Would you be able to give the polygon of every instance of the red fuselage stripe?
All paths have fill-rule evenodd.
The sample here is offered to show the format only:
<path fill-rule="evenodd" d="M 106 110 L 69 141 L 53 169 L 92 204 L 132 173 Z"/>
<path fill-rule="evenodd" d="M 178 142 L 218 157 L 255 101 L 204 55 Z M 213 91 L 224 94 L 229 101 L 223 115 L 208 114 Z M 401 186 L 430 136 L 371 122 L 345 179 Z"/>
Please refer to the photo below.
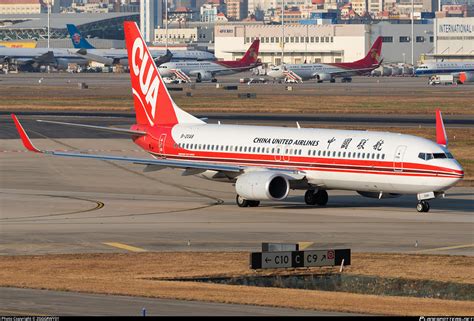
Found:
<path fill-rule="evenodd" d="M 403 167 L 394 167 L 394 162 L 382 161 L 366 162 L 349 160 L 345 159 L 336 159 L 332 158 L 318 159 L 306 157 L 291 157 L 297 159 L 306 159 L 306 162 L 300 162 L 280 160 L 263 159 L 261 158 L 269 155 L 256 154 L 244 155 L 245 156 L 255 156 L 257 159 L 242 158 L 242 154 L 235 154 L 225 153 L 225 155 L 221 155 L 214 153 L 208 153 L 204 156 L 196 155 L 162 154 L 148 151 L 157 156 L 162 156 L 171 159 L 232 164 L 251 166 L 267 166 L 296 169 L 301 170 L 312 170 L 342 172 L 348 172 L 372 174 L 400 175 L 411 176 L 440 177 L 446 177 L 459 178 L 463 177 L 463 173 L 458 173 L 457 171 L 440 167 L 430 166 L 430 169 L 414 168 L 419 164 L 409 163 L 403 163 Z M 288 159 L 289 156 L 272 155 L 274 156 Z M 345 161 L 348 164 L 340 164 Z M 230 155 L 234 157 L 225 157 Z"/>

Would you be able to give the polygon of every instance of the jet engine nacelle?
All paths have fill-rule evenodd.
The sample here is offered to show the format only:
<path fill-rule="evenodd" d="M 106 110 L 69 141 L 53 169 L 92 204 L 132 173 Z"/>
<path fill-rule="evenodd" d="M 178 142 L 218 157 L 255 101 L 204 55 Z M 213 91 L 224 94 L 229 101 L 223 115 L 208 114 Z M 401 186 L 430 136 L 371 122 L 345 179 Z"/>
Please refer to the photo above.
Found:
<path fill-rule="evenodd" d="M 196 79 L 197 82 L 207 81 L 211 81 L 213 78 L 212 73 L 211 73 L 207 71 L 199 71 L 194 73 L 195 74 L 197 78 Z"/>
<path fill-rule="evenodd" d="M 288 196 L 290 185 L 287 178 L 279 174 L 266 171 L 257 171 L 253 172 L 247 173 L 238 177 L 235 185 L 237 194 L 238 194 L 245 199 L 250 200 L 283 200 Z"/>
<path fill-rule="evenodd" d="M 319 81 L 330 81 L 331 79 L 331 75 L 326 73 L 316 74 L 316 79 Z"/>
<path fill-rule="evenodd" d="M 400 195 L 402 194 L 390 193 L 386 193 L 374 192 L 358 191 L 356 192 L 362 196 L 370 198 L 376 198 L 380 199 L 385 198 L 394 198 L 402 196 Z"/>
<path fill-rule="evenodd" d="M 59 58 L 56 63 L 54 67 L 59 70 L 66 70 L 68 67 L 68 60 L 66 59 Z"/>
<path fill-rule="evenodd" d="M 392 68 L 390 67 L 385 66 L 383 67 L 382 68 L 382 76 L 391 76 L 392 74 Z"/>

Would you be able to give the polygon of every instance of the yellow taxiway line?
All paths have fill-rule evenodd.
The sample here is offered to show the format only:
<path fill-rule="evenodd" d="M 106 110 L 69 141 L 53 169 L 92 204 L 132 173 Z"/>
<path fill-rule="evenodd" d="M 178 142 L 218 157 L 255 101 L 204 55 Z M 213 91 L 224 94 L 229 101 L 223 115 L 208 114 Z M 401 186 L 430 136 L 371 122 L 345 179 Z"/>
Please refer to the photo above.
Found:
<path fill-rule="evenodd" d="M 102 244 L 104 244 L 113 247 L 126 250 L 133 252 L 145 252 L 148 251 L 142 248 L 136 247 L 129 245 L 121 243 L 115 242 L 106 242 Z"/>
<path fill-rule="evenodd" d="M 474 244 L 466 244 L 464 245 L 452 246 L 448 247 L 444 247 L 429 249 L 414 251 L 412 252 L 415 253 L 419 253 L 435 251 L 441 251 L 455 249 L 465 248 L 474 247 Z"/>

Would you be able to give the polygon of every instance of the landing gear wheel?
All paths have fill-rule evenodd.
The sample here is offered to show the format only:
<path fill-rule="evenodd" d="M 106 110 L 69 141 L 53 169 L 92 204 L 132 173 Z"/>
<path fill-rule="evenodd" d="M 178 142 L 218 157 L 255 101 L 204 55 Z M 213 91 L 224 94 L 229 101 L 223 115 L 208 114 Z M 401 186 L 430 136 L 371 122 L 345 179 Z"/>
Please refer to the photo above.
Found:
<path fill-rule="evenodd" d="M 417 211 L 421 213 L 422 212 L 428 212 L 430 210 L 430 206 L 428 202 L 424 201 L 420 201 L 417 205 L 416 207 Z"/>
<path fill-rule="evenodd" d="M 236 202 L 239 207 L 248 207 L 250 205 L 250 201 L 247 200 L 243 198 L 239 195 L 237 195 L 236 198 Z"/>
<path fill-rule="evenodd" d="M 214 83 L 218 81 L 216 80 L 218 79 L 214 78 L 210 81 Z"/>
<path fill-rule="evenodd" d="M 249 203 L 249 207 L 258 207 L 260 205 L 260 201 L 252 200 L 254 201 L 248 201 Z"/>
<path fill-rule="evenodd" d="M 320 206 L 324 206 L 327 204 L 328 200 L 328 194 L 326 190 L 318 190 L 318 191 L 315 195 L 316 200 L 316 204 Z"/>
<path fill-rule="evenodd" d="M 308 205 L 316 205 L 316 194 L 314 190 L 307 190 L 304 196 L 305 203 Z"/>
<path fill-rule="evenodd" d="M 335 83 L 336 81 L 333 77 L 331 80 L 330 78 L 330 83 Z"/>

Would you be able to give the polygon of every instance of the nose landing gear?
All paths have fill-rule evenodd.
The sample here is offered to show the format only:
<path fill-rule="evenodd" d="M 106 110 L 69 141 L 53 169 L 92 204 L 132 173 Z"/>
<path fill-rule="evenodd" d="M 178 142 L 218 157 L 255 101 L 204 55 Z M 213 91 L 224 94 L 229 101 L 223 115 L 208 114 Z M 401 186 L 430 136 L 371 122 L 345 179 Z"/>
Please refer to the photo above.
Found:
<path fill-rule="evenodd" d="M 428 202 L 421 200 L 423 201 L 419 201 L 416 207 L 416 210 L 421 213 L 422 212 L 428 212 L 430 210 L 430 206 Z"/>

